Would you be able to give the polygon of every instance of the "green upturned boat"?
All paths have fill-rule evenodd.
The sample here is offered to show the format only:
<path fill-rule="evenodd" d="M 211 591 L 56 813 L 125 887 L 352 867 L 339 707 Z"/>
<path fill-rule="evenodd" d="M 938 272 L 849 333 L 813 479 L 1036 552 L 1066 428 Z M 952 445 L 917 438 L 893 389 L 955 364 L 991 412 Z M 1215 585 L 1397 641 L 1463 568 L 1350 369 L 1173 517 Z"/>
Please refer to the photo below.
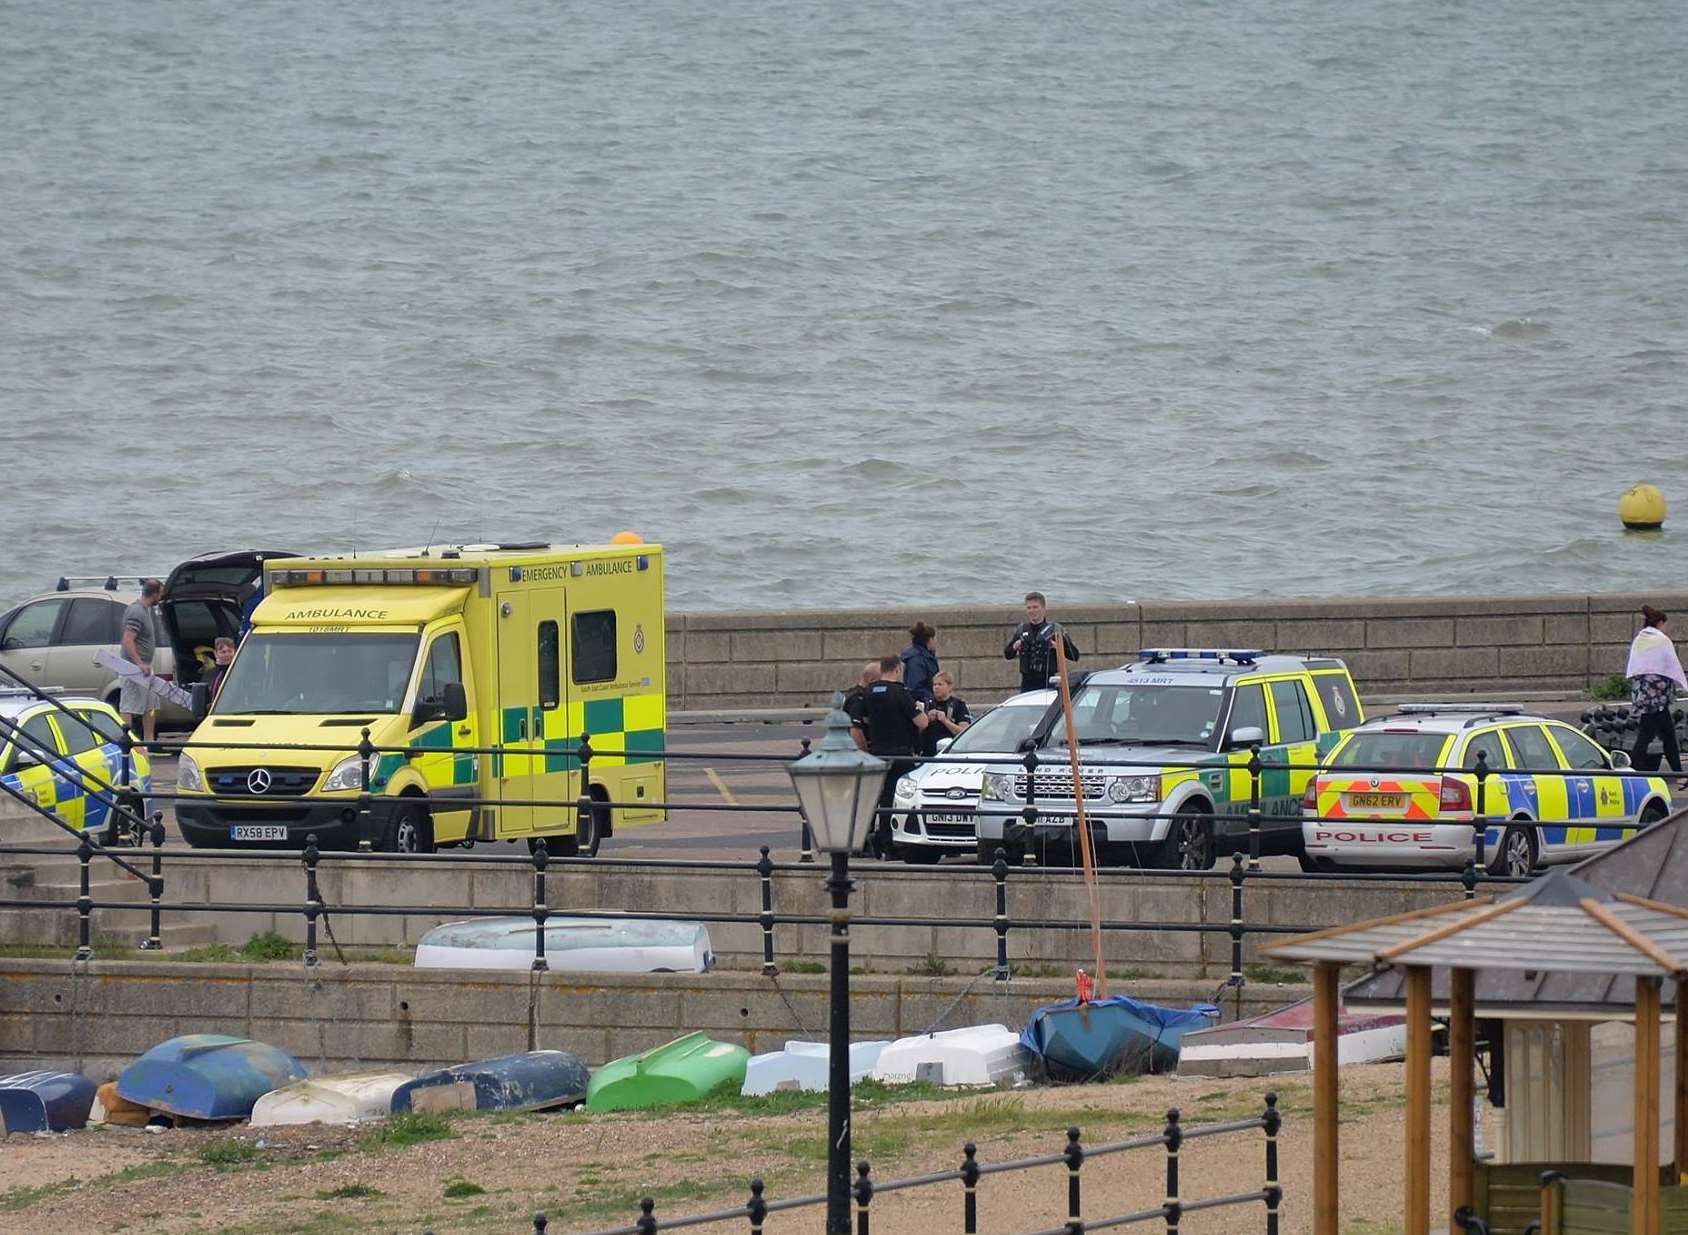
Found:
<path fill-rule="evenodd" d="M 642 1053 L 614 1060 L 592 1074 L 585 1109 L 595 1113 L 681 1104 L 698 1101 L 727 1086 L 736 1092 L 744 1080 L 750 1053 L 743 1047 L 710 1039 L 698 1031 Z"/>

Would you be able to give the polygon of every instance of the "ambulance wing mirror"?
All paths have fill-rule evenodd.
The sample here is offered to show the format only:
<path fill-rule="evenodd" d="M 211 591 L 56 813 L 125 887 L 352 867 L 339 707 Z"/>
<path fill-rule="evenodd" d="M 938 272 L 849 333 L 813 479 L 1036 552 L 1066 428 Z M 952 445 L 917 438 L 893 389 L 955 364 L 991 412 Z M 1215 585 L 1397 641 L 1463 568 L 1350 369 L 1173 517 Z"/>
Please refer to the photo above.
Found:
<path fill-rule="evenodd" d="M 436 721 L 459 721 L 467 718 L 466 694 L 462 683 L 446 683 L 441 687 L 441 698 L 425 698 L 417 700 L 412 716 L 412 728 Z"/>
<path fill-rule="evenodd" d="M 1264 742 L 1264 732 L 1259 726 L 1244 726 L 1233 730 L 1230 735 L 1229 749 L 1244 748 Z"/>
<path fill-rule="evenodd" d="M 444 720 L 455 722 L 465 720 L 468 715 L 466 692 L 464 685 L 458 682 L 451 682 L 444 685 L 443 692 Z"/>

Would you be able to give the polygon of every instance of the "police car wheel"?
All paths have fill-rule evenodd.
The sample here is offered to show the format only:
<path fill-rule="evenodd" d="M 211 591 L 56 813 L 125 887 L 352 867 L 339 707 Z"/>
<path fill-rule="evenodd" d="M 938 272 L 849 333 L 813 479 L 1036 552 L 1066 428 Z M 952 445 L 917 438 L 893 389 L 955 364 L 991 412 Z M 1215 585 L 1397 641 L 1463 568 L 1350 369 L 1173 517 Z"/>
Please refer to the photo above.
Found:
<path fill-rule="evenodd" d="M 1510 877 L 1527 877 L 1534 871 L 1537 862 L 1536 839 L 1531 828 L 1509 827 L 1502 836 L 1495 865 L 1495 872 Z"/>
<path fill-rule="evenodd" d="M 1655 801 L 1648 804 L 1641 813 L 1638 821 L 1641 826 L 1647 826 L 1665 819 L 1669 812 L 1667 807 L 1661 802 Z"/>

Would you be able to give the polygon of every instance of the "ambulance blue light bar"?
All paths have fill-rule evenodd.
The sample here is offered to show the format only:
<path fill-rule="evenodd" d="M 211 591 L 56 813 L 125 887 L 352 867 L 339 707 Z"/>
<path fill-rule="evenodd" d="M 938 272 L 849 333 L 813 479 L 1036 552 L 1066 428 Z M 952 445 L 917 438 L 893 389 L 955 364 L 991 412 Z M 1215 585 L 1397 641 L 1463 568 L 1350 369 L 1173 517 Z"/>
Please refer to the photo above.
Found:
<path fill-rule="evenodd" d="M 446 568 L 326 568 L 279 570 L 271 572 L 270 578 L 273 586 L 351 585 L 361 584 L 394 585 L 440 585 L 463 586 L 474 584 L 478 578 L 478 569 L 473 567 Z"/>
<path fill-rule="evenodd" d="M 1152 664 L 1162 664 L 1174 661 L 1211 661 L 1217 663 L 1231 663 L 1240 665 L 1253 664 L 1266 654 L 1257 649 L 1160 648 L 1139 650 L 1139 660 Z"/>

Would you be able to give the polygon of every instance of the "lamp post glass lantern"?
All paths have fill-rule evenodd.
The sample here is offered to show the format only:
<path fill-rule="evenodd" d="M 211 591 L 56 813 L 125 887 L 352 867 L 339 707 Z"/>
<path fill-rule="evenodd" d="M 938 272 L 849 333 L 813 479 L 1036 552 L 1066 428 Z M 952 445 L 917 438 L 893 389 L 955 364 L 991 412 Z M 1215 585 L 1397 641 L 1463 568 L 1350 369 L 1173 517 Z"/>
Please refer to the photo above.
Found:
<path fill-rule="evenodd" d="M 849 733 L 850 722 L 842 707 L 843 695 L 837 692 L 820 745 L 788 768 L 813 844 L 830 855 L 831 939 L 827 1208 L 826 1235 L 851 1235 L 851 1167 L 848 978 L 849 974 L 848 897 L 853 886 L 848 873 L 848 856 L 866 840 L 889 764 L 857 748 Z"/>

